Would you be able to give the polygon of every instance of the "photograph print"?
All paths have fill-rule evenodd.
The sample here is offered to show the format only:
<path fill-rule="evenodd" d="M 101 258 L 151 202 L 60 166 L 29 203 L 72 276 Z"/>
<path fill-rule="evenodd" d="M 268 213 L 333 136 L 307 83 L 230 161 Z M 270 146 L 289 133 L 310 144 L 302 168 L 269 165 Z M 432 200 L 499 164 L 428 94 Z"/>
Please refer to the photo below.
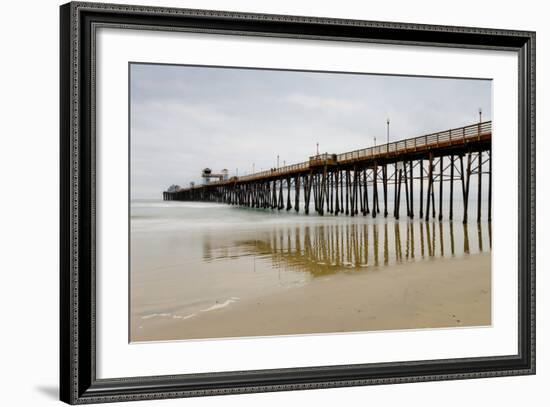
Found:
<path fill-rule="evenodd" d="M 424 329 L 459 329 L 492 325 L 491 232 L 491 196 L 492 80 L 480 78 L 458 78 L 137 63 L 129 63 L 129 99 L 130 125 L 129 268 L 130 342 L 140 342 Z"/>

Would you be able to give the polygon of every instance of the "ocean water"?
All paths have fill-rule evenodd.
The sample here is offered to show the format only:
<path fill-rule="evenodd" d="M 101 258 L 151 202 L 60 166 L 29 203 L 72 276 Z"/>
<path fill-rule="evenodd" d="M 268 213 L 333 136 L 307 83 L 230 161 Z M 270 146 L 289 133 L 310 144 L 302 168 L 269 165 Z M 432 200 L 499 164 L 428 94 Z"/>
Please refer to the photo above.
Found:
<path fill-rule="evenodd" d="M 293 211 L 242 208 L 225 204 L 152 200 L 133 200 L 131 204 L 130 241 L 130 302 L 132 326 L 137 328 L 155 318 L 194 318 L 198 315 L 228 306 L 239 301 L 301 286 L 317 278 L 326 278 L 335 273 L 382 273 L 389 267 L 408 262 L 429 262 L 437 259 L 467 256 L 491 251 L 491 231 L 489 222 L 475 223 L 476 204 L 471 202 L 470 222 L 463 226 L 460 202 L 455 204 L 455 222 L 405 218 L 403 205 L 400 219 L 368 216 L 319 216 L 312 210 L 309 215 Z M 449 208 L 446 200 L 444 208 Z"/>

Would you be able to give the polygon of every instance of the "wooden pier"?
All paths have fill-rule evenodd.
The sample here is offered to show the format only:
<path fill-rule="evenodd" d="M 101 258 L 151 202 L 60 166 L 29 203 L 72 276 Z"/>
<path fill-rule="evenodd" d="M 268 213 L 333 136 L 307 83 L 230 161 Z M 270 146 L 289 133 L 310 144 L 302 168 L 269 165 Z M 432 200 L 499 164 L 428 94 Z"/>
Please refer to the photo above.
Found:
<path fill-rule="evenodd" d="M 407 217 L 414 218 L 415 215 L 426 220 L 433 218 L 454 220 L 453 204 L 455 181 L 460 181 L 463 206 L 462 220 L 465 224 L 468 220 L 471 175 L 477 175 L 477 199 L 476 218 L 478 222 L 482 219 L 483 174 L 487 179 L 487 197 L 486 220 L 491 221 L 492 170 L 491 151 L 492 121 L 487 121 L 463 127 L 340 154 L 320 154 L 310 157 L 308 161 L 256 173 L 163 193 L 163 200 L 218 202 L 246 207 L 276 210 L 301 211 L 308 215 L 311 207 L 320 215 L 326 214 L 355 216 L 359 215 L 388 216 L 388 200 L 393 199 L 393 216 L 398 219 L 404 209 Z M 449 206 L 445 215 L 443 205 L 444 183 L 448 183 Z M 394 185 L 393 197 L 389 196 L 388 185 Z M 415 203 L 416 187 L 419 194 Z"/>

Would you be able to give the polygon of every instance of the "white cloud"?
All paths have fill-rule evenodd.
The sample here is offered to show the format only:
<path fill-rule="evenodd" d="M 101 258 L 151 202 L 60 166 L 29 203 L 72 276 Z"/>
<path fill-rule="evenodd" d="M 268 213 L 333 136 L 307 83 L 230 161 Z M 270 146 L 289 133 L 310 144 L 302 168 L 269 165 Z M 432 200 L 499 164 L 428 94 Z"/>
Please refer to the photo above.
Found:
<path fill-rule="evenodd" d="M 315 110 L 338 110 L 340 113 L 345 112 L 355 112 L 360 111 L 365 108 L 364 104 L 354 102 L 350 100 L 327 97 L 321 97 L 297 93 L 294 93 L 283 99 L 288 103 L 295 104 L 303 108 Z"/>

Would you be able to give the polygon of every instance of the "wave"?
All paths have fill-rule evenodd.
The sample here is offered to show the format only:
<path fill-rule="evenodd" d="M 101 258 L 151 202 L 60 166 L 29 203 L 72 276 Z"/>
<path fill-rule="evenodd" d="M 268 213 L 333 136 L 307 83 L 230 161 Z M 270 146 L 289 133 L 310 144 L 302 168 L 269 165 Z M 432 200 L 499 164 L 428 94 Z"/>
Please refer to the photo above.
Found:
<path fill-rule="evenodd" d="M 205 309 L 202 309 L 201 312 L 206 312 L 210 311 L 227 307 L 229 305 L 234 302 L 238 301 L 241 298 L 237 297 L 231 297 L 231 298 L 222 303 L 217 303 Z"/>
<path fill-rule="evenodd" d="M 238 297 L 231 297 L 223 302 L 217 302 L 209 307 L 205 308 L 193 313 L 186 315 L 181 315 L 174 313 L 167 312 L 155 313 L 148 314 L 141 316 L 141 320 L 146 320 L 156 318 L 169 318 L 185 320 L 195 317 L 200 312 L 207 312 L 215 310 L 224 308 L 235 302 L 239 301 L 241 299 Z"/>

